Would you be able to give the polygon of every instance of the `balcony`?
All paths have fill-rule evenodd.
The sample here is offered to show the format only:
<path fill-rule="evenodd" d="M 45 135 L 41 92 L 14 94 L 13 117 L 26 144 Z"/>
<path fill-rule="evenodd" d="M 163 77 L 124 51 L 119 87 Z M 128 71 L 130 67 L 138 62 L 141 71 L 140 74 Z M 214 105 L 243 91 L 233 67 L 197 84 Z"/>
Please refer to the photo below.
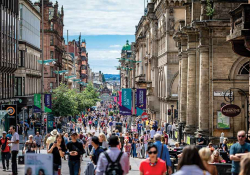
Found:
<path fill-rule="evenodd" d="M 231 18 L 231 28 L 230 35 L 227 36 L 227 41 L 230 41 L 232 44 L 233 49 L 236 54 L 246 57 L 250 57 L 250 4 L 241 4 L 239 7 L 234 10 L 230 12 Z"/>
<path fill-rule="evenodd" d="M 145 74 L 142 74 L 136 77 L 135 78 L 136 83 L 139 83 L 137 84 L 142 83 L 146 83 L 146 79 L 145 76 L 146 78 Z"/>

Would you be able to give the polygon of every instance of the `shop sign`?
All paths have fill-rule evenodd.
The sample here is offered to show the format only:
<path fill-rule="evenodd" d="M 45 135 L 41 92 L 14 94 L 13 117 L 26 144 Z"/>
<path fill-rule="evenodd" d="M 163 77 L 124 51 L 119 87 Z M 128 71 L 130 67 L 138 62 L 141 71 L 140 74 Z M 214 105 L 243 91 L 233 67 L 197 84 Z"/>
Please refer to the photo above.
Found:
<path fill-rule="evenodd" d="M 225 95 L 225 92 L 221 91 L 214 91 L 214 95 L 215 97 L 219 97 L 230 96 L 230 92 L 227 92 Z M 233 90 L 231 93 L 231 96 L 233 96 Z"/>
<path fill-rule="evenodd" d="M 221 108 L 221 111 L 223 115 L 230 117 L 234 117 L 240 114 L 241 112 L 241 108 L 239 106 L 232 104 L 228 104 L 230 105 L 226 105 Z"/>

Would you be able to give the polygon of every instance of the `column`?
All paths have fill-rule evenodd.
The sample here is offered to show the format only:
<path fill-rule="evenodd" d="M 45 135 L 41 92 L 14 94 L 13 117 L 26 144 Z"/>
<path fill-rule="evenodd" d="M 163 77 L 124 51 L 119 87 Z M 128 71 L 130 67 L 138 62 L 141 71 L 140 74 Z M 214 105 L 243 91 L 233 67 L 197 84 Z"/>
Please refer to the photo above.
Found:
<path fill-rule="evenodd" d="M 200 66 L 199 89 L 199 116 L 198 114 L 199 120 L 199 132 L 207 132 L 208 135 L 209 125 L 209 40 L 208 35 L 209 37 L 209 31 L 204 29 L 202 29 L 200 30 L 201 34 L 200 43 L 199 47 L 200 53 Z"/>
<path fill-rule="evenodd" d="M 187 110 L 186 127 L 186 131 L 191 133 L 194 131 L 195 123 L 197 122 L 196 119 L 197 114 L 196 111 L 196 47 L 197 41 L 196 43 L 197 38 L 197 34 L 191 29 L 187 29 L 190 30 L 187 32 L 188 38 L 187 50 L 188 56 L 188 60 L 187 79 Z"/>
<path fill-rule="evenodd" d="M 188 61 L 188 57 L 187 53 L 182 53 L 181 66 L 181 77 L 180 94 L 181 98 L 180 99 L 180 121 L 184 123 L 186 123 L 186 119 L 187 113 L 186 114 L 187 108 L 187 77 Z"/>

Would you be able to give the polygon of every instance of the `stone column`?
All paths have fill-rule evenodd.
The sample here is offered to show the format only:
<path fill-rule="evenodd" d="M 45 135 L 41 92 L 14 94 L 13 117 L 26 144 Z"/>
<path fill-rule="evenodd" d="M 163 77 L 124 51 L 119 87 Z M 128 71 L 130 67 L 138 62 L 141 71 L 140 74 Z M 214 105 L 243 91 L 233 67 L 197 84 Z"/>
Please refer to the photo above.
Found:
<path fill-rule="evenodd" d="M 186 123 L 187 111 L 187 78 L 188 60 L 188 55 L 186 51 L 187 47 L 187 37 L 182 37 L 181 40 L 181 73 L 180 82 L 181 80 L 180 89 L 180 120 L 182 123 Z"/>
<path fill-rule="evenodd" d="M 200 52 L 200 68 L 199 87 L 199 130 L 197 131 L 201 132 L 205 132 L 204 135 L 207 131 L 208 134 L 209 126 L 209 31 L 204 29 L 201 29 L 200 32 L 201 35 L 199 48 Z"/>
<path fill-rule="evenodd" d="M 196 111 L 196 47 L 197 41 L 196 43 L 197 38 L 197 34 L 191 29 L 188 29 L 187 36 L 188 34 L 188 42 L 187 46 L 188 60 L 187 79 L 187 112 L 186 127 L 186 131 L 191 133 L 194 131 L 195 123 L 197 122 L 196 119 L 197 114 Z"/>

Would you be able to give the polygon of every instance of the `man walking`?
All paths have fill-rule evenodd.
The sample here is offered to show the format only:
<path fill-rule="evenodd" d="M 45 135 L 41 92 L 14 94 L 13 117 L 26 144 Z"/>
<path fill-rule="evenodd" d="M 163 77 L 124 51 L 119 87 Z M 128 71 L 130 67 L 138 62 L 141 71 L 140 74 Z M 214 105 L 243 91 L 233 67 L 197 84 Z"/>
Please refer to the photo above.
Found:
<path fill-rule="evenodd" d="M 238 175 L 240 171 L 240 161 L 243 156 L 247 153 L 250 152 L 250 144 L 245 142 L 246 140 L 246 134 L 244 130 L 238 132 L 237 137 L 238 142 L 232 145 L 230 149 L 230 160 L 232 160 L 232 170 L 231 168 L 232 175 Z"/>
<path fill-rule="evenodd" d="M 40 150 L 42 141 L 42 136 L 38 133 L 40 132 L 36 132 L 36 134 L 34 138 L 34 139 L 36 143 L 36 152 L 37 154 L 37 149 L 39 149 L 39 152 L 40 154 Z"/>
<path fill-rule="evenodd" d="M 9 141 L 7 142 L 12 144 L 11 149 L 12 158 L 11 156 L 12 163 L 12 171 L 13 175 L 17 175 L 17 155 L 19 151 L 19 135 L 16 131 L 16 130 L 15 126 L 10 126 L 10 131 L 12 134 L 12 136 L 11 141 Z"/>
<path fill-rule="evenodd" d="M 69 151 L 69 156 L 68 163 L 70 174 L 71 175 L 78 175 L 80 168 L 80 160 L 81 154 L 82 156 L 84 152 L 83 147 L 83 145 L 79 142 L 77 140 L 78 136 L 76 132 L 72 132 L 71 136 L 71 140 L 66 146 Z"/>
<path fill-rule="evenodd" d="M 139 121 L 137 126 L 138 132 L 139 137 L 141 134 L 142 125 L 140 121 Z"/>
<path fill-rule="evenodd" d="M 141 136 L 141 140 L 143 141 L 143 145 L 144 149 L 142 156 L 144 158 L 146 158 L 148 145 L 148 140 L 149 142 L 150 138 L 146 131 L 145 130 L 143 136 Z"/>
<path fill-rule="evenodd" d="M 169 136 L 169 138 L 172 138 L 172 125 L 170 123 L 167 128 L 167 132 Z"/>
<path fill-rule="evenodd" d="M 157 147 L 158 153 L 157 157 L 160 158 L 166 162 L 167 167 L 167 171 L 169 175 L 171 175 L 172 174 L 171 163 L 170 157 L 168 149 L 166 145 L 161 143 L 161 136 L 160 134 L 156 134 L 154 137 L 155 141 L 154 145 L 158 146 Z"/>
<path fill-rule="evenodd" d="M 127 154 L 120 151 L 117 147 L 119 144 L 119 140 L 118 136 L 114 135 L 112 135 L 109 139 L 109 143 L 110 147 L 108 150 L 100 154 L 99 159 L 97 165 L 96 171 L 96 175 L 111 174 L 115 174 L 119 175 L 128 174 L 129 170 L 129 158 Z"/>
<path fill-rule="evenodd" d="M 1 152 L 2 156 L 2 161 L 3 171 L 6 171 L 5 161 L 7 166 L 7 171 L 9 170 L 9 166 L 10 152 L 10 148 L 8 144 L 8 140 L 9 140 L 6 136 L 7 132 L 6 134 L 6 131 L 4 131 L 2 132 L 3 136 L 0 141 Z"/>

